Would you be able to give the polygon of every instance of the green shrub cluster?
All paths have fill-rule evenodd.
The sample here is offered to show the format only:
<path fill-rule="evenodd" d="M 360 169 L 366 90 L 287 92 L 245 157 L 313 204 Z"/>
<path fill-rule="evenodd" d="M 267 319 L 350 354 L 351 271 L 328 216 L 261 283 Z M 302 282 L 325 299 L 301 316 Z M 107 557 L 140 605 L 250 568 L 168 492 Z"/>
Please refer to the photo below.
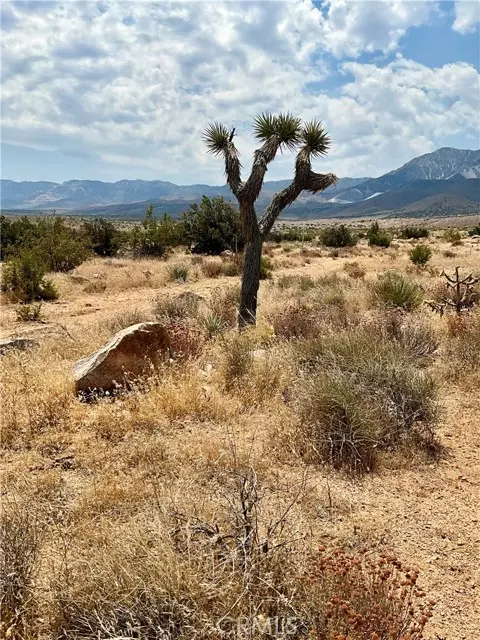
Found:
<path fill-rule="evenodd" d="M 368 230 L 366 235 L 370 246 L 378 246 L 388 248 L 392 241 L 392 235 L 385 230 L 381 229 L 378 222 L 373 222 Z"/>
<path fill-rule="evenodd" d="M 373 304 L 381 307 L 402 309 L 406 311 L 412 311 L 420 306 L 423 300 L 423 292 L 419 285 L 397 272 L 389 271 L 378 276 L 378 281 L 371 286 L 371 296 Z"/>
<path fill-rule="evenodd" d="M 337 226 L 329 227 L 322 229 L 319 235 L 320 241 L 324 246 L 338 248 L 355 246 L 357 242 L 357 238 L 348 227 L 342 224 Z"/>
<path fill-rule="evenodd" d="M 429 236 L 429 230 L 423 227 L 406 227 L 401 230 L 400 237 L 403 239 L 416 239 L 425 238 Z"/>
<path fill-rule="evenodd" d="M 419 267 L 425 267 L 431 257 L 432 253 L 431 249 L 426 245 L 416 245 L 409 253 L 409 257 L 412 263 Z"/>

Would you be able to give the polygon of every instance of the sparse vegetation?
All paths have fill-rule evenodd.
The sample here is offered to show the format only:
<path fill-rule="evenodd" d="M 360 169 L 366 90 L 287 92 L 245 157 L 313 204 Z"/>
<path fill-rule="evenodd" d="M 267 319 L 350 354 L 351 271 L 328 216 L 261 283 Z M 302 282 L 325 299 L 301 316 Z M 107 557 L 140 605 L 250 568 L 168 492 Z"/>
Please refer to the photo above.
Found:
<path fill-rule="evenodd" d="M 333 260 L 316 246 L 321 227 L 308 230 L 312 238 L 264 245 L 264 263 L 275 279 L 262 283 L 257 326 L 238 332 L 236 327 L 240 296 L 241 252 L 218 257 L 197 255 L 173 244 L 157 259 L 132 251 L 132 227 L 121 226 L 121 246 L 111 259 L 98 252 L 68 275 L 35 268 L 26 275 L 40 287 L 50 280 L 63 304 L 42 306 L 45 323 L 21 326 L 16 319 L 33 320 L 42 299 L 27 302 L 11 288 L 11 265 L 27 250 L 38 260 L 38 249 L 11 245 L 2 268 L 4 299 L 2 334 L 33 341 L 1 354 L 3 508 L 0 636 L 16 640 L 137 637 L 157 639 L 159 631 L 175 638 L 219 638 L 218 624 L 233 637 L 238 619 L 252 638 L 278 636 L 270 630 L 292 624 L 297 637 L 323 640 L 388 638 L 422 640 L 434 635 L 476 634 L 469 610 L 475 567 L 464 559 L 473 557 L 472 496 L 464 477 L 476 480 L 471 448 L 479 415 L 475 395 L 480 385 L 480 339 L 477 243 L 468 236 L 455 252 L 460 266 L 457 274 L 440 245 L 431 272 L 407 266 L 411 243 L 399 242 L 395 251 L 371 250 L 363 241 L 354 250 L 334 249 L 343 259 Z M 122 328 L 149 320 L 161 321 L 171 337 L 167 359 L 120 395 L 79 402 L 72 386 L 72 366 Z M 457 534 L 464 552 L 432 561 L 431 549 Z M 453 591 L 461 606 L 455 619 L 438 616 L 427 591 L 433 586 L 441 613 L 451 605 Z M 445 306 L 442 315 L 421 304 L 423 297 Z M 430 568 L 420 578 L 410 562 Z M 185 266 L 188 284 L 174 276 Z M 448 485 L 448 492 L 438 485 L 439 474 Z M 447 566 L 450 580 L 442 581 Z"/>

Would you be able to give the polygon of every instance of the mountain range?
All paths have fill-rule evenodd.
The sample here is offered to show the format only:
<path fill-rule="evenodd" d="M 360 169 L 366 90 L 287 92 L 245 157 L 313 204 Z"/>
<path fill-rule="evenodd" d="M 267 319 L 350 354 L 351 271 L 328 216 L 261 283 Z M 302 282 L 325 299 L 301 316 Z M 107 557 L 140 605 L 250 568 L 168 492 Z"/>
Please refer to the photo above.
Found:
<path fill-rule="evenodd" d="M 337 184 L 318 194 L 303 193 L 294 204 L 289 207 L 284 216 L 292 219 L 334 217 L 349 217 L 383 215 L 449 215 L 480 212 L 480 150 L 465 150 L 450 148 L 441 148 L 434 152 L 417 157 L 400 167 L 377 178 L 341 178 Z M 233 201 L 233 197 L 227 185 L 217 186 L 199 184 L 183 186 L 164 181 L 124 180 L 113 183 L 83 180 L 71 180 L 61 184 L 52 182 L 17 182 L 1 179 L 1 211 L 38 214 L 43 211 L 55 211 L 75 214 L 131 218 L 142 217 L 148 204 L 153 204 L 158 213 L 167 212 L 174 215 L 187 209 L 191 203 L 199 201 L 203 195 L 210 197 L 221 196 Z M 291 180 L 266 181 L 257 204 L 259 213 L 267 205 L 273 194 L 287 186 Z"/>

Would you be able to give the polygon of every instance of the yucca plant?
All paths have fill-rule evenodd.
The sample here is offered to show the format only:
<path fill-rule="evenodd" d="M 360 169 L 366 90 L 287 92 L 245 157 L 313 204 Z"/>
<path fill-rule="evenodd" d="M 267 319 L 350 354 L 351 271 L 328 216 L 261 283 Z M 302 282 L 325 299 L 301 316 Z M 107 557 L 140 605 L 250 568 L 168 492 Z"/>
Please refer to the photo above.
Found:
<path fill-rule="evenodd" d="M 423 298 L 423 294 L 419 285 L 400 274 L 396 272 L 387 272 L 379 276 L 378 281 L 371 287 L 372 299 L 375 305 L 391 308 L 398 308 L 407 311 L 412 311 L 421 305 Z"/>
<path fill-rule="evenodd" d="M 318 119 L 303 124 L 301 119 L 290 113 L 275 114 L 263 113 L 256 116 L 253 123 L 253 133 L 262 146 L 255 151 L 251 174 L 245 182 L 241 178 L 241 165 L 238 152 L 233 142 L 235 127 L 230 132 L 223 124 L 216 122 L 209 125 L 204 133 L 203 138 L 209 152 L 215 155 L 223 156 L 227 183 L 238 200 L 245 242 L 241 295 L 238 315 L 239 327 L 256 323 L 257 296 L 261 274 L 261 264 L 262 246 L 278 217 L 285 208 L 294 202 L 303 191 L 314 193 L 321 191 L 336 183 L 337 179 L 333 173 L 321 174 L 313 172 L 310 159 L 326 155 L 332 142 Z M 295 173 L 290 185 L 275 195 L 258 221 L 255 210 L 255 203 L 260 194 L 268 166 L 275 158 L 277 153 L 285 150 L 296 152 Z"/>

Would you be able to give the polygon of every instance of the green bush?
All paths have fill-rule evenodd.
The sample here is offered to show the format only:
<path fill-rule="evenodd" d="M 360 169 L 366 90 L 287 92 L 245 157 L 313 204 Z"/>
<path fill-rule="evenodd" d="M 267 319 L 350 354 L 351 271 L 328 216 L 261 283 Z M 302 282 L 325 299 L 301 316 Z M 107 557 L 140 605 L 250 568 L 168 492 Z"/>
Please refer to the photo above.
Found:
<path fill-rule="evenodd" d="M 373 222 L 366 234 L 369 246 L 378 246 L 387 248 L 391 245 L 392 238 L 391 234 L 386 231 L 381 229 L 378 222 Z"/>
<path fill-rule="evenodd" d="M 472 237 L 473 236 L 480 235 L 480 224 L 477 225 L 468 231 L 468 235 Z"/>
<path fill-rule="evenodd" d="M 419 267 L 425 267 L 431 257 L 432 253 L 431 249 L 426 245 L 418 245 L 413 247 L 409 253 L 409 257 L 412 263 Z"/>
<path fill-rule="evenodd" d="M 94 252 L 98 255 L 107 257 L 111 257 L 116 255 L 121 245 L 122 237 L 120 233 L 112 222 L 102 219 L 97 219 L 83 223 L 83 231 L 88 239 Z"/>
<path fill-rule="evenodd" d="M 189 211 L 182 214 L 181 219 L 185 241 L 190 246 L 193 253 L 202 253 L 212 255 L 218 255 L 227 250 L 236 252 L 244 246 L 239 213 L 232 205 L 221 197 L 211 199 L 205 196 L 200 204 L 192 204 Z"/>
<path fill-rule="evenodd" d="M 337 226 L 329 227 L 322 229 L 319 235 L 322 244 L 328 247 L 340 248 L 341 247 L 348 247 L 356 245 L 357 241 L 356 237 L 349 228 L 342 224 Z"/>
<path fill-rule="evenodd" d="M 400 232 L 400 237 L 404 239 L 416 239 L 425 238 L 429 236 L 429 230 L 423 227 L 406 227 Z"/>
<path fill-rule="evenodd" d="M 36 303 L 24 303 L 19 306 L 16 311 L 17 321 L 26 322 L 32 322 L 39 321 L 42 315 L 41 312 L 42 302 Z"/>
<path fill-rule="evenodd" d="M 15 257 L 10 260 L 4 265 L 3 276 L 2 289 L 8 293 L 13 300 L 28 303 L 38 300 L 54 300 L 58 297 L 58 293 L 54 284 L 49 280 L 45 278 L 47 267 L 45 263 L 44 256 L 30 249 L 25 249 L 16 253 Z"/>
<path fill-rule="evenodd" d="M 371 289 L 372 301 L 375 305 L 390 308 L 398 308 L 407 311 L 411 311 L 419 307 L 423 300 L 423 294 L 421 288 L 414 282 L 408 279 L 401 274 L 392 271 L 379 275 L 377 282 L 372 285 Z"/>
<path fill-rule="evenodd" d="M 2 217 L 2 253 L 5 258 L 12 257 L 24 250 L 31 250 L 40 256 L 48 271 L 69 272 L 87 259 L 91 253 L 87 239 L 84 233 L 66 224 L 63 218 L 53 216 L 34 221 L 23 218 L 14 222 Z"/>
<path fill-rule="evenodd" d="M 155 219 L 153 204 L 147 208 L 144 220 L 141 227 L 135 227 L 130 234 L 130 244 L 134 254 L 141 256 L 164 257 L 167 255 L 172 247 L 177 246 L 184 240 L 183 235 L 183 228 L 181 224 L 173 219 L 165 213 L 160 219 Z"/>

